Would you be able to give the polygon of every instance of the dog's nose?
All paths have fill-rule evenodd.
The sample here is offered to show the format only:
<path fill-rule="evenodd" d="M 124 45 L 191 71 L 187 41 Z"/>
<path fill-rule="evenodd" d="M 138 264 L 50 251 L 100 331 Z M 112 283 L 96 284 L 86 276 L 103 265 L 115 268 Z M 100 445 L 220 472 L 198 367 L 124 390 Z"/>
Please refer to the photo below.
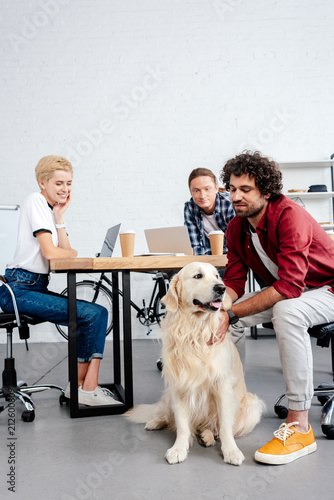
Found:
<path fill-rule="evenodd" d="M 214 291 L 215 292 L 221 295 L 223 295 L 225 291 L 225 286 L 222 284 L 216 284 L 213 289 Z"/>

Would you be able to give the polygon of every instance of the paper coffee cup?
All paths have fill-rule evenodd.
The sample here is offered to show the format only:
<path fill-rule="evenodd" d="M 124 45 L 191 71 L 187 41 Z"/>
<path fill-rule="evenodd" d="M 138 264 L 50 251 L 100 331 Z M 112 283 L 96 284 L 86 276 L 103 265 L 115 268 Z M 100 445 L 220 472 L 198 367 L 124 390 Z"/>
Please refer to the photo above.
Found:
<path fill-rule="evenodd" d="M 210 231 L 209 235 L 211 250 L 212 255 L 222 255 L 223 253 L 224 238 L 224 234 L 223 231 Z"/>
<path fill-rule="evenodd" d="M 120 236 L 120 240 L 122 255 L 122 257 L 133 257 L 134 255 L 135 233 L 135 231 L 129 230 L 128 231 L 124 231 L 118 236 Z"/>

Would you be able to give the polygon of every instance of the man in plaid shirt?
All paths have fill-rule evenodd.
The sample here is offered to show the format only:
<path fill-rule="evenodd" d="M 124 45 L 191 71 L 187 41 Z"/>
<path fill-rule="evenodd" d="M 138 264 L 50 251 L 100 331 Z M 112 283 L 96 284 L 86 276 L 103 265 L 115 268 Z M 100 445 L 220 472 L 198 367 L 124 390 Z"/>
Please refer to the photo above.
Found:
<path fill-rule="evenodd" d="M 235 215 L 230 199 L 229 193 L 221 193 L 218 189 L 218 182 L 216 177 L 211 170 L 203 168 L 197 168 L 191 172 L 188 181 L 190 191 L 192 198 L 184 205 L 184 222 L 187 227 L 192 247 L 195 255 L 200 255 L 211 254 L 211 250 L 209 236 L 209 231 L 221 230 L 225 233 L 228 223 L 232 220 Z M 224 253 L 226 253 L 226 241 L 224 241 Z"/>

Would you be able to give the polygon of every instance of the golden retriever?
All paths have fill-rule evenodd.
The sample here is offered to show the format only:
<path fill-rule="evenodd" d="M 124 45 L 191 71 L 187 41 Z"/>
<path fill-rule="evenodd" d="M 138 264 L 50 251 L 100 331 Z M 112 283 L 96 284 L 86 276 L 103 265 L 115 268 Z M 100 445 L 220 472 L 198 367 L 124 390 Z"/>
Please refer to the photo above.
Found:
<path fill-rule="evenodd" d="M 174 464 L 185 460 L 194 435 L 198 435 L 201 444 L 208 446 L 214 445 L 216 439 L 220 439 L 222 452 L 225 462 L 239 466 L 245 458 L 237 446 L 234 437 L 245 435 L 251 431 L 260 420 L 264 407 L 263 402 L 255 395 L 247 392 L 241 363 L 237 350 L 228 333 L 223 341 L 211 342 L 219 325 L 219 309 L 231 307 L 231 299 L 225 292 L 225 287 L 217 271 L 211 264 L 195 262 L 186 266 L 172 279 L 167 293 L 162 300 L 168 312 L 162 323 L 162 342 L 163 376 L 166 388 L 159 402 L 152 405 L 138 405 L 127 412 L 126 416 L 132 421 L 146 424 L 145 429 L 152 430 L 165 428 L 176 432 L 176 441 L 166 454 L 167 463 Z"/>

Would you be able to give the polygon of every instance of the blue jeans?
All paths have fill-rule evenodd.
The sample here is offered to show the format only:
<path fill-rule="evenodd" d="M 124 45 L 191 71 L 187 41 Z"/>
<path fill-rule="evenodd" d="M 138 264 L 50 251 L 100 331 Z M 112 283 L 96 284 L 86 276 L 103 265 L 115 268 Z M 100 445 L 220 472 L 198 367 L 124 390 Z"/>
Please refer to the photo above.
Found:
<path fill-rule="evenodd" d="M 7 269 L 5 275 L 9 285 L 12 289 L 15 295 L 19 312 L 31 315 L 49 322 L 62 325 L 68 325 L 68 298 L 49 291 L 47 287 L 49 280 L 49 275 L 33 273 L 22 269 Z M 103 307 L 97 304 L 93 304 L 89 302 L 77 300 L 77 324 L 78 328 L 77 339 L 77 344 L 78 362 L 87 362 L 94 358 L 98 358 L 102 359 L 105 344 L 108 316 L 107 310 Z M 11 295 L 6 286 L 0 286 L 0 306 L 4 312 L 14 312 Z"/>

